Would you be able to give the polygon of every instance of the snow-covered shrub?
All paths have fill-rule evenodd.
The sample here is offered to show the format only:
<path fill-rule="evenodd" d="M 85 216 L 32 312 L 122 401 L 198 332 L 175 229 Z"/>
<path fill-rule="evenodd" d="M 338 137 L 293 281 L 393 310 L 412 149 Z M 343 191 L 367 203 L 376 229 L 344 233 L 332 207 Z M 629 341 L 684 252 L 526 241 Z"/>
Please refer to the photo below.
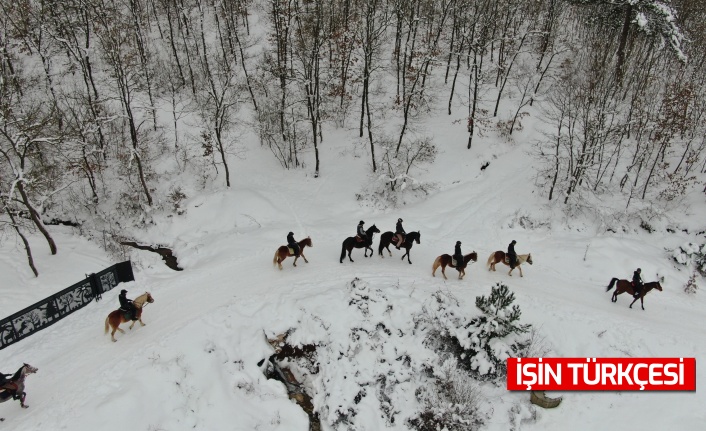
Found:
<path fill-rule="evenodd" d="M 398 152 L 396 141 L 388 138 L 380 143 L 377 148 L 381 155 L 376 158 L 378 161 L 377 172 L 372 174 L 370 181 L 361 192 L 356 195 L 357 199 L 369 202 L 374 206 L 382 208 L 391 207 L 398 207 L 411 201 L 415 201 L 427 195 L 436 188 L 434 183 L 422 181 L 413 175 L 425 165 L 432 164 L 439 152 L 429 137 L 411 141 L 404 141 L 400 144 Z"/>
<path fill-rule="evenodd" d="M 701 245 L 692 243 L 685 243 L 673 251 L 672 258 L 678 263 L 686 266 L 690 266 L 693 264 L 695 270 L 703 276 L 706 277 L 706 244 Z"/>
<path fill-rule="evenodd" d="M 696 273 L 693 273 L 687 282 L 684 287 L 684 291 L 689 294 L 694 294 L 696 293 L 698 289 L 698 285 L 696 283 Z"/>
<path fill-rule="evenodd" d="M 458 361 L 446 354 L 446 360 L 438 367 L 431 371 L 432 375 L 432 384 L 419 387 L 415 394 L 422 408 L 418 415 L 408 421 L 410 428 L 419 431 L 435 431 L 439 430 L 458 431 L 472 431 L 480 428 L 484 421 L 479 407 L 481 399 L 481 393 L 476 384 L 466 371 L 458 368 Z"/>
<path fill-rule="evenodd" d="M 482 296 L 476 298 L 476 306 L 481 313 L 475 316 L 468 316 L 468 311 L 463 309 L 455 298 L 440 292 L 434 295 L 436 302 L 428 313 L 434 329 L 429 331 L 428 342 L 435 350 L 451 354 L 457 358 L 462 366 L 475 378 L 481 380 L 493 380 L 503 377 L 506 373 L 506 358 L 527 356 L 527 350 L 531 343 L 528 332 L 532 326 L 518 324 L 521 313 L 518 305 L 511 306 L 515 295 L 504 285 L 499 283 L 493 287 L 489 297 Z"/>

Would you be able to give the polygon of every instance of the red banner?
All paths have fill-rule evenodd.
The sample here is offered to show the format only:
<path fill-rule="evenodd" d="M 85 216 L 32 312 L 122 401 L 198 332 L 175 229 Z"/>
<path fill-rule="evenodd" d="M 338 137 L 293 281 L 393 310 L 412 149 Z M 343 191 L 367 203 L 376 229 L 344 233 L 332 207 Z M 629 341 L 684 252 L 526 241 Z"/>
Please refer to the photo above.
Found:
<path fill-rule="evenodd" d="M 605 391 L 633 391 L 640 390 L 663 391 L 696 391 L 696 363 L 695 358 L 507 358 L 507 390 L 582 390 Z"/>

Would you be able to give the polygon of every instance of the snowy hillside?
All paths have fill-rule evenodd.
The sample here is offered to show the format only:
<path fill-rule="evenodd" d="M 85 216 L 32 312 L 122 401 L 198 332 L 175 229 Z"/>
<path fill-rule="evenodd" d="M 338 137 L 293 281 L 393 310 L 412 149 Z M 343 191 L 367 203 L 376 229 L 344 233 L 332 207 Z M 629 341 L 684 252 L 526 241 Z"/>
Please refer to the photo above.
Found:
<path fill-rule="evenodd" d="M 0 362 L 7 373 L 26 361 L 40 369 L 26 380 L 28 411 L 11 401 L 0 405 L 3 426 L 13 430 L 56 429 L 87 430 L 101 429 L 308 430 L 308 416 L 287 396 L 283 383 L 266 379 L 258 363 L 274 352 L 264 339 L 290 331 L 289 343 L 317 345 L 318 375 L 294 367 L 310 394 L 325 429 L 404 429 L 422 407 L 414 389 L 431 383 L 419 370 L 434 364 L 436 354 L 424 346 L 424 333 L 414 323 L 434 302 L 435 292 L 455 298 L 468 317 L 478 314 L 473 301 L 500 281 L 511 288 L 522 311 L 521 322 L 537 328 L 552 356 L 669 356 L 704 357 L 704 294 L 688 295 L 682 290 L 688 274 L 671 261 L 668 250 L 696 237 L 681 233 L 630 231 L 610 234 L 586 222 L 563 227 L 563 221 L 545 213 L 528 186 L 532 175 L 522 150 L 506 144 L 472 151 L 467 162 L 458 161 L 454 153 L 442 151 L 439 170 L 432 173 L 439 187 L 429 198 L 386 212 L 369 209 L 353 198 L 362 183 L 364 165 L 343 143 L 329 150 L 328 169 L 316 180 L 301 173 L 296 180 L 289 172 L 262 174 L 253 160 L 266 156 L 255 149 L 238 165 L 239 181 L 233 188 L 188 199 L 185 215 L 161 220 L 144 237 L 172 246 L 184 271 L 173 272 L 147 251 L 136 254 L 136 281 L 125 285 L 131 298 L 147 290 L 156 298 L 143 314 L 147 326 L 134 328 L 113 344 L 103 332 L 104 317 L 117 306 L 117 290 L 53 326 L 0 352 Z M 550 411 L 531 406 L 527 393 L 511 393 L 490 383 L 477 383 L 481 396 L 477 409 L 485 429 L 700 429 L 705 421 L 702 393 L 564 393 L 562 406 Z M 112 261 L 79 238 L 55 229 L 59 242 L 75 252 L 37 257 L 46 274 L 28 284 L 25 265 L 12 258 L 13 249 L 3 248 L 3 275 L 16 286 L 2 302 L 6 315 Z M 397 217 L 403 217 L 408 231 L 421 231 L 421 243 L 411 249 L 412 266 L 398 258 L 403 254 L 393 249 L 393 258 L 363 258 L 361 249 L 353 251 L 354 262 L 338 263 L 341 241 L 352 234 L 359 219 L 389 231 Z M 612 277 L 626 278 L 640 265 L 647 281 L 663 276 L 664 291 L 647 294 L 644 310 L 627 308 L 630 299 L 623 294 L 614 305 L 604 288 Z M 463 252 L 478 251 L 479 259 L 461 282 L 452 268 L 447 281 L 429 274 L 435 256 L 452 251 L 456 239 L 463 241 Z M 490 253 L 516 238 L 518 253 L 532 253 L 535 264 L 523 266 L 525 277 L 508 276 L 505 266 L 493 274 L 484 267 Z M 282 272 L 272 266 L 272 255 L 291 228 L 298 239 L 311 235 L 314 247 L 305 251 L 310 263 L 285 261 Z M 522 228 L 519 217 L 542 221 L 536 229 Z M 437 138 L 441 143 L 457 139 L 450 133 Z M 481 160 L 493 160 L 487 170 L 479 170 Z M 697 382 L 706 378 L 702 369 L 697 367 Z"/>

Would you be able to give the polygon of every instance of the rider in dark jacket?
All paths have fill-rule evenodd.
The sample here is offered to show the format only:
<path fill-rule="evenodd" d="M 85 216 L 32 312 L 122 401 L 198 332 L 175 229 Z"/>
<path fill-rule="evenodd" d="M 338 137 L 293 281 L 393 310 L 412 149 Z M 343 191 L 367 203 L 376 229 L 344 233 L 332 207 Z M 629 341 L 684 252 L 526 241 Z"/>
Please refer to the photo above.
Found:
<path fill-rule="evenodd" d="M 402 226 L 403 219 L 399 218 L 396 224 L 396 229 L 395 233 L 398 239 L 396 247 L 399 250 L 402 245 L 403 243 L 404 245 L 405 237 L 406 233 Z"/>
<path fill-rule="evenodd" d="M 641 278 L 641 268 L 636 268 L 638 269 L 634 272 L 632 281 L 633 281 L 634 298 L 639 298 L 642 288 L 643 282 Z"/>
<path fill-rule="evenodd" d="M 300 253 L 300 249 L 299 244 L 295 241 L 293 232 L 289 232 L 287 239 L 288 247 L 292 248 L 294 251 L 295 256 L 298 257 Z"/>
<path fill-rule="evenodd" d="M 364 228 L 364 221 L 361 220 L 358 225 L 357 228 L 357 236 L 360 237 L 361 241 L 367 243 L 368 238 Z"/>
<path fill-rule="evenodd" d="M 460 266 L 463 264 L 464 258 L 464 257 L 461 250 L 461 241 L 457 241 L 455 245 L 454 258 L 456 261 L 456 266 Z"/>
<path fill-rule="evenodd" d="M 123 289 L 119 296 L 120 308 L 130 313 L 131 319 L 136 320 L 137 319 L 136 314 L 136 308 L 131 300 L 126 297 L 127 290 Z"/>
<path fill-rule="evenodd" d="M 517 255 L 515 251 L 514 246 L 516 242 L 514 239 L 508 246 L 508 250 L 507 254 L 509 261 L 511 269 L 515 267 L 517 264 Z"/>

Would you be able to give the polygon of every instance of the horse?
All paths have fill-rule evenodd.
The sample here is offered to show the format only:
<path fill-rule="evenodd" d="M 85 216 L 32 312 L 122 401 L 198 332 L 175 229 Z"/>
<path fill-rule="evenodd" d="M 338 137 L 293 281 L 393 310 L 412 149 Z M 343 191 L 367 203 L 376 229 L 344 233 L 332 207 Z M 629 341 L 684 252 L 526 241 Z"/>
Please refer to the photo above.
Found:
<path fill-rule="evenodd" d="M 111 338 L 113 342 L 117 341 L 114 336 L 115 332 L 119 331 L 124 334 L 126 332 L 119 327 L 120 324 L 131 321 L 129 313 L 119 308 L 118 310 L 112 311 L 107 317 L 105 321 L 105 333 L 108 334 L 109 326 L 112 327 Z M 136 321 L 140 322 L 141 326 L 145 326 L 145 323 L 141 321 L 142 309 L 147 305 L 144 303 L 153 303 L 154 299 L 149 292 L 145 292 L 145 293 L 137 297 L 132 301 L 136 309 L 136 318 L 129 327 L 130 331 L 132 329 Z"/>
<path fill-rule="evenodd" d="M 613 293 L 611 300 L 613 302 L 617 302 L 617 295 L 626 292 L 633 296 L 634 294 L 633 284 L 629 281 L 624 279 L 612 278 L 609 285 L 607 286 L 606 291 L 607 292 L 611 290 L 617 282 L 616 290 Z M 653 289 L 660 291 L 662 291 L 662 287 L 659 282 L 650 282 L 642 284 L 642 288 L 639 296 L 633 300 L 629 307 L 632 308 L 632 306 L 639 298 L 641 301 L 642 310 L 644 310 L 644 297 L 646 293 Z"/>
<path fill-rule="evenodd" d="M 369 249 L 371 252 L 371 258 L 374 253 L 373 249 L 371 248 L 373 241 L 373 237 L 374 233 L 380 233 L 380 231 L 374 224 L 366 230 L 367 241 L 357 241 L 355 237 L 349 237 L 344 240 L 342 244 L 342 250 L 340 258 L 340 263 L 343 263 L 343 259 L 345 259 L 346 251 L 351 262 L 354 262 L 351 257 L 351 253 L 353 248 L 365 248 L 365 257 L 368 257 L 367 252 Z"/>
<path fill-rule="evenodd" d="M 498 263 L 503 263 L 508 266 L 510 265 L 507 259 L 505 252 L 501 251 L 496 251 L 490 255 L 488 259 L 487 264 L 489 270 L 495 271 L 495 265 Z M 531 254 L 524 254 L 522 255 L 517 255 L 517 261 L 515 267 L 519 269 L 521 277 L 523 277 L 522 269 L 521 269 L 520 265 L 525 262 L 529 263 L 531 265 L 533 264 Z M 515 268 L 511 268 L 508 274 L 509 276 Z"/>
<path fill-rule="evenodd" d="M 274 255 L 273 261 L 273 265 L 278 265 L 280 270 L 282 270 L 282 266 L 281 262 L 290 256 L 294 256 L 290 249 L 287 245 L 283 245 L 278 248 Z M 297 242 L 298 246 L 299 244 L 300 255 L 307 264 L 309 262 L 304 255 L 303 251 L 306 246 L 313 247 L 311 238 L 309 237 Z M 296 267 L 296 262 L 300 256 L 296 256 L 294 261 L 293 266 Z"/>
<path fill-rule="evenodd" d="M 459 273 L 459 279 L 463 279 L 465 275 L 465 269 L 470 261 L 477 262 L 477 254 L 474 250 L 473 252 L 464 256 L 463 263 L 460 265 L 454 266 L 452 263 L 452 256 L 448 254 L 443 254 L 437 257 L 433 263 L 433 267 L 432 276 L 435 276 L 435 271 L 441 266 L 441 271 L 444 279 L 448 279 L 445 274 L 445 269 L 447 265 L 453 268 L 456 268 Z"/>
<path fill-rule="evenodd" d="M 9 386 L 4 388 L 0 389 L 0 404 L 11 399 L 19 400 L 22 408 L 28 408 L 29 406 L 24 403 L 27 394 L 24 391 L 24 381 L 27 375 L 36 373 L 38 369 L 28 364 L 24 363 L 7 381 L 7 383 L 3 386 Z"/>
<path fill-rule="evenodd" d="M 401 257 L 402 261 L 406 255 L 410 264 L 411 264 L 409 253 L 412 247 L 414 242 L 420 245 L 420 232 L 411 232 L 405 235 L 404 243 L 400 247 L 405 247 L 406 253 Z M 396 238 L 396 234 L 390 231 L 388 231 L 382 234 L 381 234 L 379 246 L 379 255 L 384 258 L 383 249 L 386 249 L 391 257 L 392 255 L 389 247 L 392 242 L 393 238 Z"/>

